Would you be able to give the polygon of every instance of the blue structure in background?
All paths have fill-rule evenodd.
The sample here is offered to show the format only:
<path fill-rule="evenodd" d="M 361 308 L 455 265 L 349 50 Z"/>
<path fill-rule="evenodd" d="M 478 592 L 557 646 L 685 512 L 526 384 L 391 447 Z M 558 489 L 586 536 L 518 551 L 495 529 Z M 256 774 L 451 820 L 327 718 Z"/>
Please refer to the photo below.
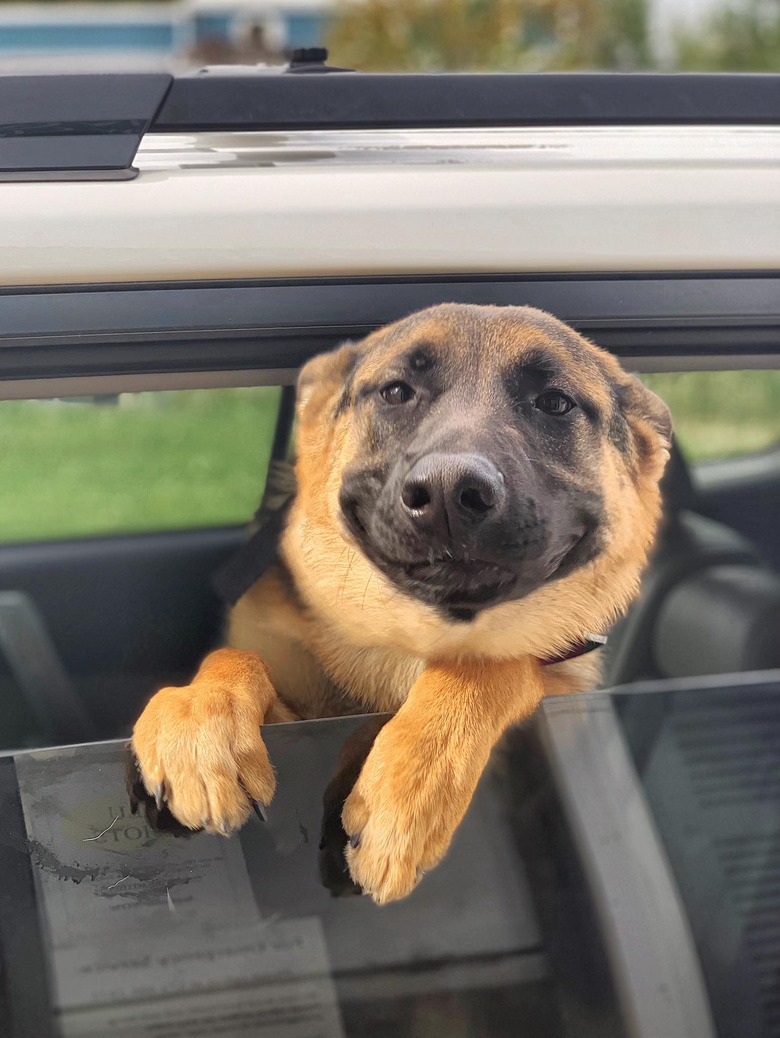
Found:
<path fill-rule="evenodd" d="M 287 47 L 296 48 L 316 46 L 321 46 L 324 41 L 325 17 L 321 11 L 308 13 L 296 11 L 285 18 L 287 35 Z"/>
<path fill-rule="evenodd" d="M 194 37 L 197 42 L 206 39 L 230 39 L 234 29 L 235 13 L 208 13 L 198 13 L 193 17 Z"/>
<path fill-rule="evenodd" d="M 68 6 L 0 5 L 0 71 L 3 58 L 85 54 L 90 55 L 129 53 L 159 59 L 160 63 L 185 59 L 190 50 L 207 41 L 239 42 L 248 24 L 262 25 L 265 18 L 271 18 L 283 45 L 288 49 L 323 45 L 328 6 L 315 0 L 310 8 L 299 2 L 286 6 L 283 0 L 271 7 L 260 2 L 252 5 L 238 1 L 233 5 L 222 0 L 211 7 L 207 0 L 196 5 L 185 1 L 179 5 L 134 5 L 125 9 L 121 3 L 80 5 L 74 10 Z"/>
<path fill-rule="evenodd" d="M 175 50 L 176 31 L 172 23 L 158 22 L 130 21 L 126 23 L 112 22 L 77 21 L 23 24 L 5 24 L 0 7 L 0 53 L 21 51 L 30 53 L 71 51 L 148 51 L 171 52 Z"/>

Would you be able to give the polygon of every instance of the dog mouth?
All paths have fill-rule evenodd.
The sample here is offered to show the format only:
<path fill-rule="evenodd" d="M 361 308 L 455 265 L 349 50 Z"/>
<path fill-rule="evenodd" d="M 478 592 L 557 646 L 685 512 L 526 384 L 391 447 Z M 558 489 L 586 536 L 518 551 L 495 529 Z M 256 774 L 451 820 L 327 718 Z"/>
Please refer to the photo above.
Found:
<path fill-rule="evenodd" d="M 592 523 L 577 525 L 564 544 L 553 553 L 544 552 L 520 559 L 483 558 L 451 548 L 429 549 L 425 557 L 398 558 L 390 556 L 365 524 L 354 502 L 342 502 L 342 514 L 346 529 L 368 559 L 396 586 L 413 597 L 440 610 L 452 621 L 471 621 L 482 610 L 509 600 L 523 597 L 544 584 L 564 576 L 575 567 L 592 533 Z"/>
<path fill-rule="evenodd" d="M 464 558 L 439 558 L 420 562 L 402 563 L 390 563 L 391 567 L 400 569 L 409 581 L 416 581 L 443 588 L 451 587 L 453 592 L 475 601 L 486 600 L 506 589 L 516 581 L 516 574 L 508 567 L 491 562 Z"/>
<path fill-rule="evenodd" d="M 509 596 L 513 590 L 518 578 L 517 573 L 507 566 L 479 559 L 444 556 L 411 561 L 382 558 L 372 552 L 372 560 L 393 583 L 420 600 L 450 612 L 465 613 L 455 619 L 471 619 L 478 610 Z"/>
<path fill-rule="evenodd" d="M 393 559 L 379 550 L 362 521 L 354 503 L 350 502 L 342 510 L 348 532 L 370 561 L 399 588 L 426 603 L 443 609 L 456 620 L 472 620 L 479 609 L 494 603 L 510 594 L 518 578 L 510 567 L 493 562 L 467 557 L 457 558 L 450 550 L 438 556 L 432 551 L 423 559 Z"/>

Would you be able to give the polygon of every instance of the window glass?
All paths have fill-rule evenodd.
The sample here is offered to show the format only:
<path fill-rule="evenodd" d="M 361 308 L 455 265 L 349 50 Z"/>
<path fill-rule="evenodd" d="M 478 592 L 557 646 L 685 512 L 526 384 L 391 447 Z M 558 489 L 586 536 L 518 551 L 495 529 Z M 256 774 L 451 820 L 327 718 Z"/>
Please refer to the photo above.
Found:
<path fill-rule="evenodd" d="M 253 514 L 262 493 L 281 393 L 278 387 L 247 388 L 125 394 L 110 397 L 0 402 L 0 541 L 38 540 L 243 523 Z"/>
<path fill-rule="evenodd" d="M 641 379 L 665 400 L 672 412 L 677 439 L 687 458 L 692 462 L 733 457 L 765 450 L 780 444 L 780 371 L 739 371 L 687 372 L 646 375 Z"/>
<path fill-rule="evenodd" d="M 0 542 L 37 540 L 212 526 L 245 522 L 255 509 L 262 493 L 281 393 L 278 387 L 247 388 L 124 394 L 109 397 L 0 402 Z M 780 445 L 780 371 L 672 372 L 642 376 L 646 384 L 664 398 L 673 412 L 677 439 L 690 461 L 734 457 Z"/>

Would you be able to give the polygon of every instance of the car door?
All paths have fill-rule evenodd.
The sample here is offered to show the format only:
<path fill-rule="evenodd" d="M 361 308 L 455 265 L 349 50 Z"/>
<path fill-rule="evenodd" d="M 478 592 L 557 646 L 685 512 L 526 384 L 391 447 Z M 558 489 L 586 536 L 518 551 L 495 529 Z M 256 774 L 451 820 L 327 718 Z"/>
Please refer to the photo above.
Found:
<path fill-rule="evenodd" d="M 144 699 L 161 684 L 185 682 L 202 654 L 220 638 L 222 608 L 210 582 L 215 571 L 241 541 L 242 529 L 260 497 L 269 454 L 285 449 L 291 417 L 291 392 L 258 387 L 257 383 L 291 384 L 296 367 L 312 354 L 418 308 L 442 301 L 536 305 L 560 315 L 640 371 L 740 365 L 740 344 L 771 365 L 776 347 L 778 283 L 776 277 L 618 276 L 501 276 L 492 277 L 329 279 L 97 287 L 4 292 L 0 298 L 0 379 L 16 434 L 14 455 L 26 457 L 27 491 L 7 466 L 6 501 L 15 500 L 16 516 L 6 504 L 4 545 L 0 546 L 0 591 L 5 597 L 6 650 L 3 656 L 2 735 L 7 744 L 79 737 L 86 730 L 104 736 L 125 734 Z M 81 489 L 97 496 L 93 515 L 76 519 L 67 511 Z M 29 647 L 24 665 L 7 649 L 21 629 Z M 102 491 L 86 478 L 96 469 L 110 474 Z M 38 454 L 26 452 L 26 428 L 36 430 Z M 76 436 L 67 417 L 80 409 L 82 430 Z M 48 440 L 40 433 L 56 410 Z M 218 476 L 232 466 L 229 487 Z M 170 497 L 160 512 L 159 494 Z M 112 511 L 122 496 L 125 510 Z"/>

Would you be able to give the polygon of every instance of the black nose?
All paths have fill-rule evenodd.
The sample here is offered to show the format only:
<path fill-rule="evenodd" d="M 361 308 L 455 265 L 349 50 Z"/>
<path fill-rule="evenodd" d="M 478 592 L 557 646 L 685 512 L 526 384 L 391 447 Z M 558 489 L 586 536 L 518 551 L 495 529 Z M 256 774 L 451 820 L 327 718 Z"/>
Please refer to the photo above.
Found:
<path fill-rule="evenodd" d="M 428 528 L 431 532 L 446 537 L 456 536 L 465 527 L 472 527 L 501 510 L 505 496 L 504 479 L 498 469 L 485 457 L 475 454 L 451 454 L 435 453 L 424 456 L 416 463 L 406 477 L 401 490 L 402 506 L 416 526 Z"/>

